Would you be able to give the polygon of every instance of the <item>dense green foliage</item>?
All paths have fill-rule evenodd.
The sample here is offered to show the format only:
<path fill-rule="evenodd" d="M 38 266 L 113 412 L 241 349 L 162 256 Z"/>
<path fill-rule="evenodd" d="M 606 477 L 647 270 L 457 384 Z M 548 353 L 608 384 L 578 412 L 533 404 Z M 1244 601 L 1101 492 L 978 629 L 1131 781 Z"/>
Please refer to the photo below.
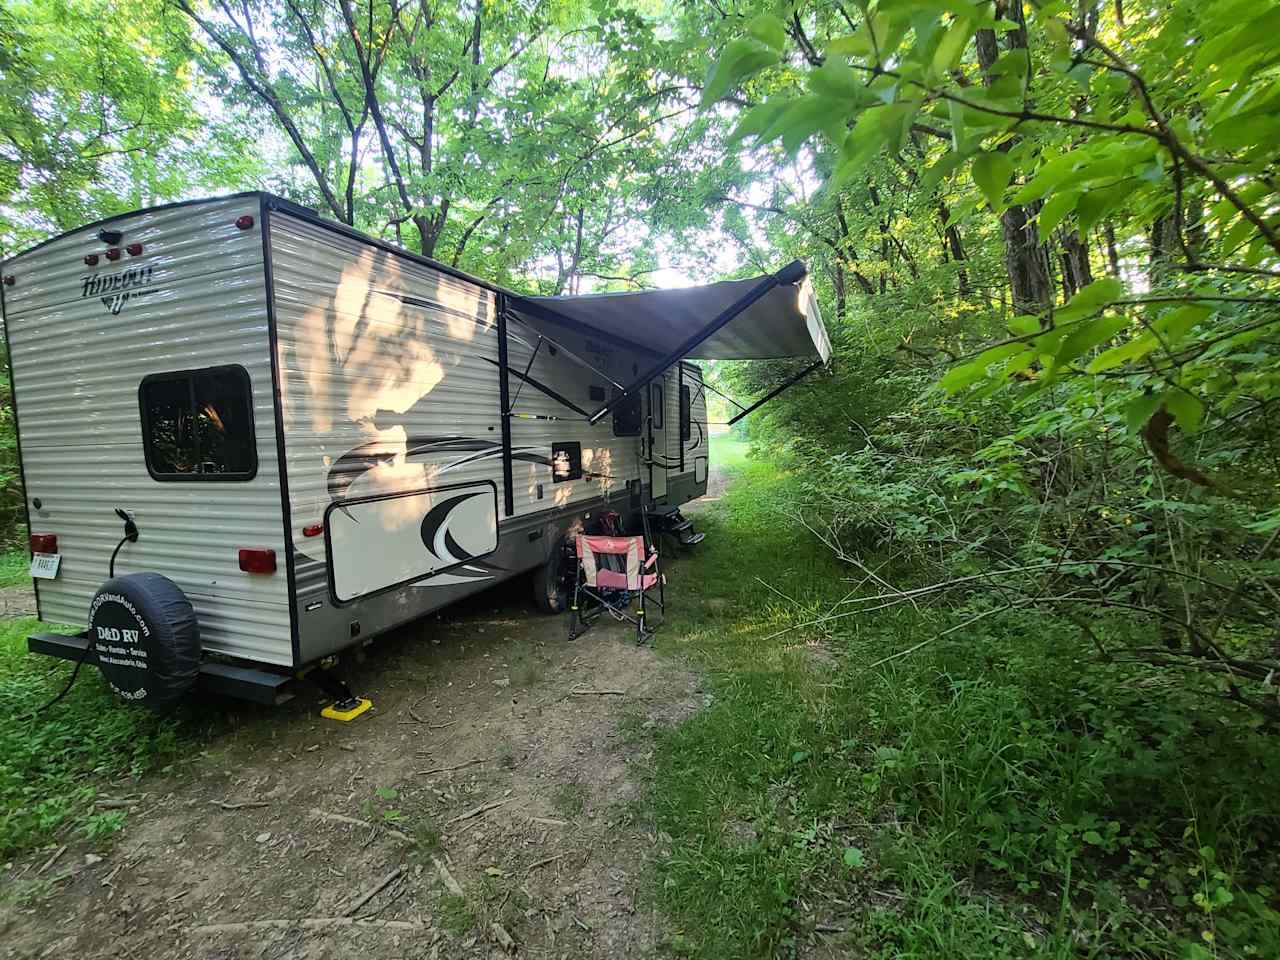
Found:
<path fill-rule="evenodd" d="M 1275 685 L 1277 478 L 1273 417 L 1280 244 L 1272 228 L 1270 168 L 1280 136 L 1267 105 L 1276 82 L 1275 53 L 1259 40 L 1277 9 L 1273 4 L 1022 4 L 885 0 L 859 13 L 762 9 L 723 50 L 704 91 L 706 104 L 739 87 L 747 95 L 734 138 L 752 143 L 755 158 L 805 157 L 820 185 L 801 196 L 783 179 L 767 204 L 742 205 L 774 246 L 808 254 L 824 267 L 842 363 L 817 400 L 796 402 L 772 419 L 770 442 L 793 440 L 820 502 L 815 519 L 830 547 L 849 564 L 866 548 L 889 543 L 940 582 L 933 599 L 986 602 L 1076 624 L 1104 658 L 1208 673 L 1213 683 L 1195 688 L 1235 701 L 1273 724 L 1280 716 Z"/>
<path fill-rule="evenodd" d="M 805 472 L 752 461 L 704 524 L 712 533 L 695 562 L 697 585 L 680 592 L 675 628 L 660 641 L 668 651 L 696 659 L 712 676 L 713 705 L 679 728 L 659 735 L 653 805 L 658 827 L 672 837 L 670 854 L 658 865 L 660 900 L 677 922 L 671 945 L 679 956 L 720 957 L 789 955 L 817 937 L 855 956 L 1094 957 L 1268 957 L 1280 950 L 1280 917 L 1275 902 L 1277 818 L 1271 798 L 1280 770 L 1270 739 L 1244 736 L 1179 683 L 1142 681 L 1125 665 L 1097 661 L 1090 642 L 1069 622 L 1009 609 L 927 644 L 911 657 L 885 658 L 956 623 L 949 610 L 930 604 L 870 605 L 856 616 L 827 621 L 820 631 L 795 628 L 881 591 L 871 576 L 848 570 L 833 556 L 814 553 L 811 534 L 788 518 L 816 508 Z M 867 567 L 909 586 L 923 575 L 912 553 L 887 544 L 859 552 Z M 752 544 L 750 571 L 743 576 L 742 544 Z"/>

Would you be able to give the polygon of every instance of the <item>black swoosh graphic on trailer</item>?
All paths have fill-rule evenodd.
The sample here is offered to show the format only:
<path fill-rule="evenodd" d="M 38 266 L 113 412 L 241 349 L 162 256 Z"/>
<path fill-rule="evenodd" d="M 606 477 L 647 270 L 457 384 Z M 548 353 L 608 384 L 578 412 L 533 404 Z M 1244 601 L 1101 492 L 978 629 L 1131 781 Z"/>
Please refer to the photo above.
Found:
<path fill-rule="evenodd" d="M 374 441 L 354 448 L 341 456 L 333 463 L 327 476 L 326 486 L 331 500 L 342 499 L 348 490 L 362 475 L 381 464 L 392 462 L 398 454 L 384 450 L 385 443 Z M 484 450 L 493 446 L 492 441 L 483 441 L 456 435 L 435 437 L 408 437 L 405 442 L 405 458 L 421 456 L 436 452 Z"/>
<path fill-rule="evenodd" d="M 443 562 L 455 562 L 470 559 L 471 555 L 463 550 L 461 555 L 454 558 L 440 557 L 433 548 L 436 535 L 452 510 L 463 502 L 478 496 L 486 496 L 482 491 L 473 491 L 448 498 L 435 506 L 425 516 L 420 527 L 420 536 L 427 551 Z M 446 530 L 446 545 L 449 545 L 449 534 Z"/>

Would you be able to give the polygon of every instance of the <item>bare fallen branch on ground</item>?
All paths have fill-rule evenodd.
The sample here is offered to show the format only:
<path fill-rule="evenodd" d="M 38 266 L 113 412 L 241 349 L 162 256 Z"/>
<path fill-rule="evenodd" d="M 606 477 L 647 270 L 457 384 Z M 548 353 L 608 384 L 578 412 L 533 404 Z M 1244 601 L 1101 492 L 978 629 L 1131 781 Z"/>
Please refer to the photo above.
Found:
<path fill-rule="evenodd" d="M 450 825 L 468 820 L 508 803 L 514 798 L 508 797 L 498 800 L 482 804 L 451 819 L 446 821 L 446 825 Z"/>
<path fill-rule="evenodd" d="M 459 770 L 470 766 L 487 762 L 494 758 L 476 758 L 465 762 L 449 766 L 434 768 L 415 772 L 419 776 L 426 776 Z"/>
<path fill-rule="evenodd" d="M 220 801 L 214 800 L 209 803 L 224 810 L 231 811 L 246 809 L 267 807 L 271 804 L 265 801 Z"/>
<path fill-rule="evenodd" d="M 286 919 L 273 919 L 200 925 L 189 928 L 189 933 L 193 935 L 203 935 L 223 933 L 248 932 L 263 929 L 289 929 L 293 928 L 308 929 L 318 929 L 349 926 L 411 931 L 424 929 L 427 924 L 411 921 L 381 920 L 364 920 L 352 917 L 322 917 L 318 918 Z"/>
<path fill-rule="evenodd" d="M 387 826 L 339 814 L 327 812 L 316 808 L 311 808 L 311 814 L 325 820 L 382 831 L 393 837 L 408 843 L 414 843 L 414 839 L 399 831 Z"/>
<path fill-rule="evenodd" d="M 433 856 L 433 862 L 437 869 L 438 874 L 445 887 L 451 895 L 461 898 L 465 896 L 462 888 L 451 874 L 442 860 Z"/>
<path fill-rule="evenodd" d="M 351 916 L 358 912 L 362 907 L 387 887 L 403 875 L 405 868 L 402 864 L 385 877 L 377 884 L 371 888 L 349 907 L 343 911 L 343 916 Z"/>
<path fill-rule="evenodd" d="M 563 858 L 566 854 L 560 854 L 549 857 L 536 861 L 525 868 L 524 875 L 528 875 L 540 868 Z"/>

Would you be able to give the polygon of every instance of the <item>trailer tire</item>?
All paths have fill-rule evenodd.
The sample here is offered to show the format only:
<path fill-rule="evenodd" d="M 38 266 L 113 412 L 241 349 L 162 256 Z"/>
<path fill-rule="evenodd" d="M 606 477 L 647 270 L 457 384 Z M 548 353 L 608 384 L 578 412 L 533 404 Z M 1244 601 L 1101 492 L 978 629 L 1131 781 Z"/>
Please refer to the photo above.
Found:
<path fill-rule="evenodd" d="M 568 608 L 568 590 L 565 575 L 567 565 L 566 558 L 566 547 L 560 543 L 551 553 L 545 562 L 534 570 L 532 581 L 535 603 L 539 611 L 554 615 L 562 613 Z"/>
<path fill-rule="evenodd" d="M 89 614 L 89 638 L 102 673 L 115 693 L 124 700 L 140 703 L 159 713 L 169 709 L 194 687 L 198 676 L 201 652 L 198 623 L 191 603 L 176 583 L 158 573 L 136 573 L 110 579 L 101 586 L 91 602 Z"/>

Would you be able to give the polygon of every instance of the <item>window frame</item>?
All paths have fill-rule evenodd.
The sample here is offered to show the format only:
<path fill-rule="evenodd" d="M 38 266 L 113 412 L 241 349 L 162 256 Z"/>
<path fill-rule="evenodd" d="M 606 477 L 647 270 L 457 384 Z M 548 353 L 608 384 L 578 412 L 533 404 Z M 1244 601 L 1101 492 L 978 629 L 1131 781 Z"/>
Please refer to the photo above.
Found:
<path fill-rule="evenodd" d="M 143 377 L 138 386 L 138 398 L 144 459 L 149 474 L 156 482 L 246 482 L 255 478 L 259 468 L 252 380 L 246 368 L 237 364 L 224 364 L 210 367 L 195 368 L 150 374 Z M 186 382 L 193 385 L 196 378 L 202 375 L 214 375 L 228 374 L 242 381 L 247 408 L 248 447 L 251 457 L 248 470 L 229 473 L 171 473 L 157 472 L 153 463 L 152 423 L 149 415 L 145 396 L 146 388 L 151 384 L 165 382 Z"/>
<path fill-rule="evenodd" d="M 583 478 L 582 446 L 580 441 L 553 441 L 551 451 L 551 460 L 552 482 L 555 484 L 575 481 Z M 555 461 L 558 452 L 563 452 L 570 457 L 571 468 L 570 475 L 563 477 L 556 476 Z"/>
<path fill-rule="evenodd" d="M 665 394 L 663 382 L 659 379 L 650 383 L 650 410 L 652 430 L 663 430 L 665 421 Z"/>
<path fill-rule="evenodd" d="M 613 435 L 617 437 L 638 437 L 644 434 L 643 395 L 638 391 L 622 396 L 620 389 L 615 387 L 612 423 Z M 635 424 L 634 429 L 620 430 L 619 425 L 620 418 L 624 411 L 631 412 L 633 409 L 635 414 Z"/>
<path fill-rule="evenodd" d="M 691 440 L 692 432 L 692 391 L 690 385 L 682 384 L 680 388 L 680 422 L 679 427 L 681 444 L 687 443 Z"/>

